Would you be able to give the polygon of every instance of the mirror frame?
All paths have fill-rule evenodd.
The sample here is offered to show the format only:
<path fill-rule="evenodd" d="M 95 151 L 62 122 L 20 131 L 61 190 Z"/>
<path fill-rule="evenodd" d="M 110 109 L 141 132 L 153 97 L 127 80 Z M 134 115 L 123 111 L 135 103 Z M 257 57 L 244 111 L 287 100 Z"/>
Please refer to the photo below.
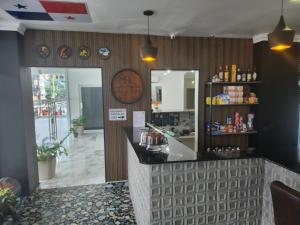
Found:
<path fill-rule="evenodd" d="M 169 71 L 167 70 L 174 71 L 194 71 L 197 75 L 197 82 L 195 82 L 195 87 L 197 86 L 196 90 L 198 90 L 198 92 L 195 96 L 195 99 L 197 96 L 197 110 L 195 106 L 195 133 L 196 131 L 195 138 L 195 150 L 194 150 L 197 154 L 199 151 L 200 142 L 199 144 L 200 138 L 199 139 L 200 124 L 200 114 L 199 112 L 200 104 L 202 104 L 201 100 L 200 102 L 200 69 L 174 69 L 168 68 L 166 69 L 150 69 L 150 73 L 149 75 L 150 79 L 149 96 L 149 111 L 150 111 L 148 120 L 151 125 L 152 109 L 152 97 L 151 99 L 152 93 L 152 84 L 151 80 L 152 76 L 152 71 Z"/>

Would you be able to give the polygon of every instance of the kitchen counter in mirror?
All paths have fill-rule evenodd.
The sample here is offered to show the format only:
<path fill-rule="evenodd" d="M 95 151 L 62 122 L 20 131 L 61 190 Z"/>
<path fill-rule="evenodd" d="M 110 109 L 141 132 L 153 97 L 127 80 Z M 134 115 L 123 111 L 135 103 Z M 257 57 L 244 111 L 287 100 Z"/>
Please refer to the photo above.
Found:
<path fill-rule="evenodd" d="M 217 160 L 240 159 L 255 158 L 260 157 L 260 155 L 254 154 L 248 155 L 250 154 L 242 153 L 239 156 L 225 157 L 218 156 L 214 154 L 210 153 L 204 153 L 203 151 L 195 152 L 174 138 L 164 133 L 163 134 L 168 140 L 169 145 L 165 152 L 152 152 L 148 150 L 144 147 L 139 145 L 141 133 L 149 128 L 141 128 L 125 127 L 123 128 L 128 140 L 128 144 L 134 151 L 141 164 L 161 164 L 168 163 L 185 162 L 206 161 Z"/>

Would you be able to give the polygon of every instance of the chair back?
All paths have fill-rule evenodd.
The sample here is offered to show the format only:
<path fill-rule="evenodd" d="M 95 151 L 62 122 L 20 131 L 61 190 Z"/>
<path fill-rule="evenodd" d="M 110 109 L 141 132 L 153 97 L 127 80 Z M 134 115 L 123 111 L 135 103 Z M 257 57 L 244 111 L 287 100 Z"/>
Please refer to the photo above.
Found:
<path fill-rule="evenodd" d="M 300 192 L 297 191 L 289 187 L 278 181 L 273 181 L 271 184 L 271 192 L 272 196 L 274 213 L 275 225 L 300 225 Z"/>

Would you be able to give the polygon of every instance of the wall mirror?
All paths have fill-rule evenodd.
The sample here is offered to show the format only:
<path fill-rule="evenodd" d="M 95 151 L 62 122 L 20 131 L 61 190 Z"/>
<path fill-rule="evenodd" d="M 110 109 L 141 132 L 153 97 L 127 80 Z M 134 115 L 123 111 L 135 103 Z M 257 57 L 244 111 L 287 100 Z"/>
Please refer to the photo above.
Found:
<path fill-rule="evenodd" d="M 194 151 L 198 151 L 198 104 L 199 82 L 199 72 L 195 70 L 151 70 L 151 77 L 151 124 L 166 131 L 179 141 Z"/>

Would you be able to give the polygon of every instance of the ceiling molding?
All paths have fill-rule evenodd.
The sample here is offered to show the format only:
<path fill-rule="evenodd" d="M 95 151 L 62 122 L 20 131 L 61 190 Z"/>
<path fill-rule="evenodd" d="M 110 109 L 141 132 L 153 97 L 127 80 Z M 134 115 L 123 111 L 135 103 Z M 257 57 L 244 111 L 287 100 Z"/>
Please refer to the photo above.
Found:
<path fill-rule="evenodd" d="M 19 22 L 9 22 L 3 21 L 5 22 L 0 22 L 0 30 L 5 31 L 16 31 L 21 34 L 24 35 L 24 34 L 26 30 L 26 26 L 23 24 Z"/>
<path fill-rule="evenodd" d="M 24 34 L 26 30 L 27 29 L 25 25 L 20 22 L 14 22 L 2 21 L 4 22 L 0 22 L 0 30 L 7 31 L 16 31 L 21 34 L 24 35 Z M 261 34 L 254 35 L 252 38 L 254 44 L 257 43 L 264 41 L 268 41 L 268 33 L 259 33 Z M 227 38 L 249 38 L 249 37 L 242 36 L 244 37 L 232 35 L 228 35 Z M 299 42 L 300 44 L 300 34 L 296 35 L 295 34 L 294 42 Z M 83 31 L 81 32 L 86 32 L 84 31 Z M 89 32 L 94 32 L 92 31 L 91 31 Z"/>
<path fill-rule="evenodd" d="M 268 34 L 266 33 L 263 33 L 255 35 L 252 37 L 253 41 L 254 44 L 262 41 L 267 41 L 268 39 Z"/>
<path fill-rule="evenodd" d="M 260 34 L 254 35 L 252 39 L 253 39 L 253 42 L 254 44 L 262 41 L 268 41 L 268 34 L 266 33 L 262 33 Z M 300 42 L 300 35 L 295 35 L 294 42 Z"/>

